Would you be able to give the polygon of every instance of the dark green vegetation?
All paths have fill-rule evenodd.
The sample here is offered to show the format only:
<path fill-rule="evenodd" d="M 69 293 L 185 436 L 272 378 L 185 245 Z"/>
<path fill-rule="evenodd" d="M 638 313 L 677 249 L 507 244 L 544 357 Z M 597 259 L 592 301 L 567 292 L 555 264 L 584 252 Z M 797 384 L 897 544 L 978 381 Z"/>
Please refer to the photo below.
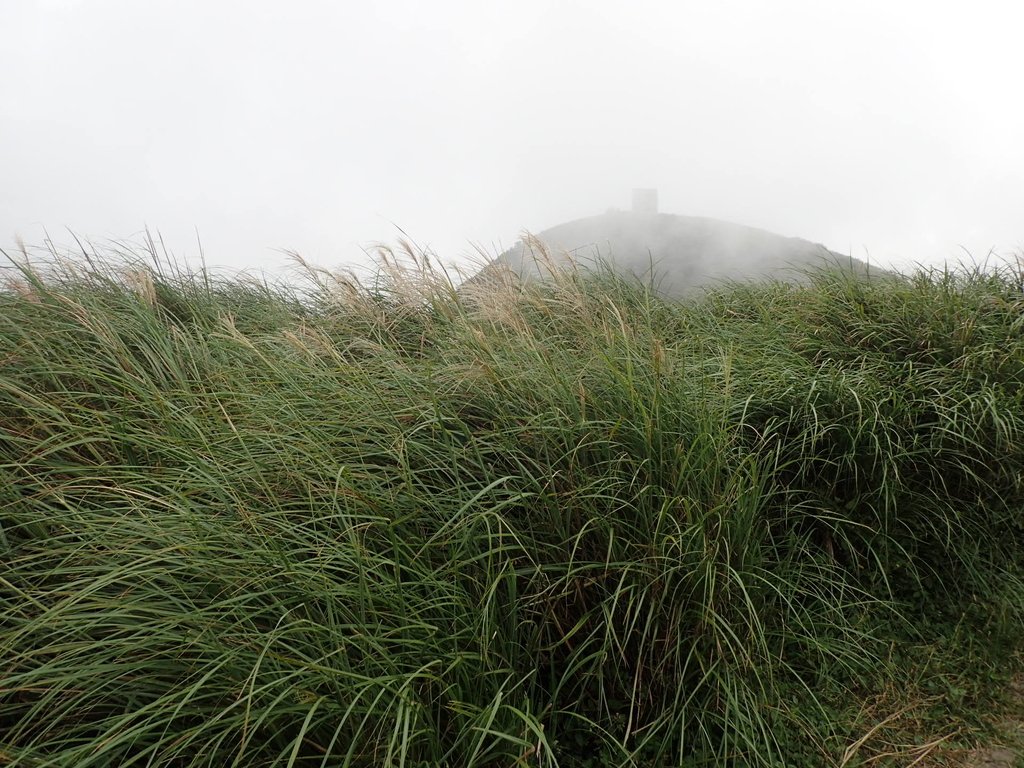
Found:
<path fill-rule="evenodd" d="M 358 288 L 316 272 L 303 292 L 177 273 L 96 266 L 21 273 L 0 298 L 0 763 L 22 766 L 565 766 L 856 766 L 873 754 L 917 755 L 958 727 L 967 739 L 996 691 L 1021 634 L 1024 526 L 1024 299 L 1020 273 L 947 273 L 868 282 L 824 272 L 803 286 L 770 284 L 722 289 L 690 304 L 667 303 L 607 275 L 460 294 L 427 268 Z"/>

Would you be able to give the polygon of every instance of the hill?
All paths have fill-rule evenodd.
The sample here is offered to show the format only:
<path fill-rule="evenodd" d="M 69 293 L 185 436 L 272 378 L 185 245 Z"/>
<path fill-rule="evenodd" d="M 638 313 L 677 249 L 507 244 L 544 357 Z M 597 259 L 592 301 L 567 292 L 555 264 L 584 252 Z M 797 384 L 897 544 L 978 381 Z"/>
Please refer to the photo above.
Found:
<path fill-rule="evenodd" d="M 697 288 L 724 281 L 768 278 L 804 282 L 804 273 L 830 263 L 858 274 L 885 274 L 862 261 L 832 251 L 821 244 L 717 219 L 660 213 L 641 213 L 629 211 L 610 211 L 603 214 L 570 221 L 525 238 L 485 267 L 474 279 L 483 280 L 506 267 L 521 278 L 532 279 L 548 274 L 552 265 L 563 268 L 571 261 L 587 269 L 604 261 L 622 273 L 651 283 L 666 296 L 681 296 Z"/>

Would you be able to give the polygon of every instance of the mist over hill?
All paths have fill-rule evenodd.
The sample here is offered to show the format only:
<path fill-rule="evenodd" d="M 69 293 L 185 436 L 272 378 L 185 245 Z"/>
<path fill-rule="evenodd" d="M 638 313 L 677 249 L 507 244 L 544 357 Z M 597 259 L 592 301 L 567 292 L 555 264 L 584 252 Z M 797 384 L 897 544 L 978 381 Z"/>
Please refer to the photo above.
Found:
<path fill-rule="evenodd" d="M 831 251 L 826 246 L 796 237 L 787 237 L 760 229 L 710 218 L 651 212 L 611 210 L 603 214 L 570 221 L 524 238 L 485 267 L 475 279 L 485 279 L 506 267 L 523 279 L 534 279 L 549 274 L 552 267 L 561 268 L 573 263 L 587 270 L 602 262 L 610 264 L 619 272 L 653 284 L 658 292 L 670 296 L 680 296 L 699 288 L 723 281 L 767 278 L 800 281 L 806 271 L 831 264 L 864 275 L 881 275 L 886 273 L 860 260 Z"/>

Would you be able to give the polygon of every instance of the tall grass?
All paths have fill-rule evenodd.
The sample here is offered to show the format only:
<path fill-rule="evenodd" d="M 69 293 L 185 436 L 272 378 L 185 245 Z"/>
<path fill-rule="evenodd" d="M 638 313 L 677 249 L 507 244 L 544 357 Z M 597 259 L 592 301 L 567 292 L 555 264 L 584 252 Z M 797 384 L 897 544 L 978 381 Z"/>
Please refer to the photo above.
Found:
<path fill-rule="evenodd" d="M 565 273 L 549 283 L 519 287 L 513 280 L 459 291 L 428 263 L 387 271 L 369 286 L 313 269 L 296 289 L 121 261 L 17 269 L 0 304 L 0 763 L 29 766 L 766 766 L 839 764 L 851 739 L 823 697 L 851 694 L 890 660 L 892 639 L 920 632 L 922 617 L 952 616 L 978 605 L 987 625 L 1019 626 L 1024 462 L 1024 294 L 1018 272 L 946 272 L 869 282 L 826 271 L 802 285 L 729 286 L 689 302 L 669 302 L 611 276 Z"/>

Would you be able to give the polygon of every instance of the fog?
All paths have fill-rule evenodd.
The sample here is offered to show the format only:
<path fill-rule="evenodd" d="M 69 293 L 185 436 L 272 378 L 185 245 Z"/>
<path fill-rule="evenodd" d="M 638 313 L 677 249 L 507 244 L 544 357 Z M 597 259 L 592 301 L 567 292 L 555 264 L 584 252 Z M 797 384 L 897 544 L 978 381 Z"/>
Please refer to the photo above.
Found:
<path fill-rule="evenodd" d="M 366 263 L 366 247 L 405 234 L 449 263 L 466 263 L 479 248 L 496 256 L 520 235 L 628 204 L 632 187 L 658 188 L 663 212 L 718 218 L 823 243 L 830 249 L 888 266 L 1014 252 L 1024 245 L 1024 105 L 1018 94 L 1024 7 L 1008 3 L 862 2 L 552 2 L 218 2 L 191 0 L 1 0 L 0 5 L 0 245 L 73 242 L 72 233 L 97 243 L 134 238 L 147 227 L 160 234 L 177 258 L 198 265 L 200 241 L 209 265 L 277 271 L 288 265 L 288 249 L 329 267 Z"/>

